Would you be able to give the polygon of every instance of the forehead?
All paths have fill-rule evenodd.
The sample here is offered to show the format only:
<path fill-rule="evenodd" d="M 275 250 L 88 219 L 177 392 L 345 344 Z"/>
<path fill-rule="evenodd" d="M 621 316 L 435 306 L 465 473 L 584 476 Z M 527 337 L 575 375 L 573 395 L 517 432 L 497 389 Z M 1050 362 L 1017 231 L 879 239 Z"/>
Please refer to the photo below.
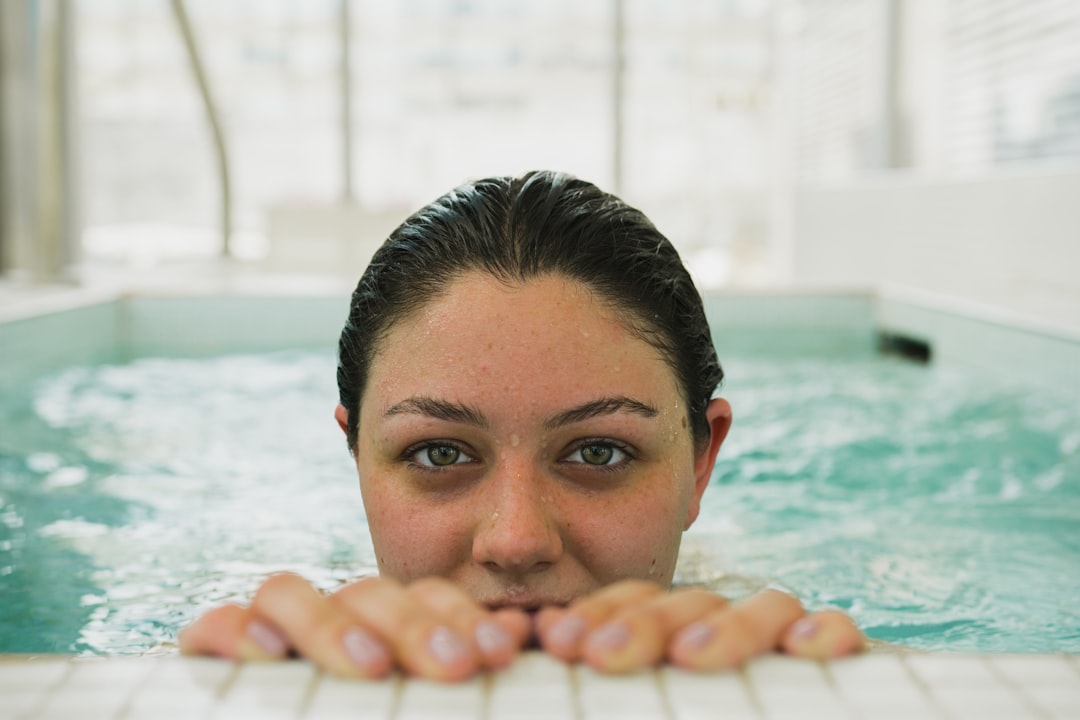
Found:
<path fill-rule="evenodd" d="M 408 393 L 446 393 L 454 383 L 453 393 L 501 382 L 506 392 L 524 384 L 553 393 L 577 395 L 600 392 L 626 394 L 628 386 L 653 385 L 656 392 L 676 391 L 675 377 L 659 351 L 630 331 L 617 310 L 582 283 L 556 274 L 508 284 L 483 273 L 467 273 L 449 283 L 445 291 L 391 327 L 373 357 L 367 389 L 383 396 Z"/>

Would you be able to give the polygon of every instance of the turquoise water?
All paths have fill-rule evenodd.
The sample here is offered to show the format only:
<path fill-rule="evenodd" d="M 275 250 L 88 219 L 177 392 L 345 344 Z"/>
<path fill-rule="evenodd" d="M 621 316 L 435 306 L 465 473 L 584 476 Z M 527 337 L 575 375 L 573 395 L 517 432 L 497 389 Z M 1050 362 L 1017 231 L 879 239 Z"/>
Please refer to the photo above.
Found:
<path fill-rule="evenodd" d="M 728 379 L 724 391 L 737 415 L 699 521 L 687 536 L 680 579 L 733 590 L 779 581 L 813 606 L 833 605 L 847 609 L 872 637 L 934 650 L 1080 652 L 1080 504 L 1080 414 L 1076 399 L 886 358 L 857 359 L 725 357 Z M 300 351 L 191 360 L 143 359 L 121 364 L 75 368 L 45 377 L 0 407 L 0 652 L 140 653 L 172 641 L 178 628 L 208 606 L 246 598 L 266 573 L 294 569 L 327 588 L 374 569 L 354 472 L 335 420 L 334 358 L 328 354 Z"/>

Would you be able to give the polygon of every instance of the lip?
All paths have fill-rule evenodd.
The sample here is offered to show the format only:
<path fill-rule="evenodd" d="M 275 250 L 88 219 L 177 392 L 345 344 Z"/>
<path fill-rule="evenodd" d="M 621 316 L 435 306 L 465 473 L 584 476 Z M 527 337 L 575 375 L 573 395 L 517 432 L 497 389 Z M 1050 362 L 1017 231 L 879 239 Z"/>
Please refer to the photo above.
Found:
<path fill-rule="evenodd" d="M 530 614 L 535 614 L 546 608 L 565 608 L 569 603 L 564 600 L 538 600 L 534 602 L 523 602 L 515 600 L 511 602 L 484 602 L 484 607 L 491 611 L 502 610 L 521 610 Z"/>
<path fill-rule="evenodd" d="M 482 601 L 483 605 L 492 611 L 508 609 L 517 609 L 533 615 L 543 608 L 552 607 L 566 607 L 570 602 L 562 599 L 538 597 L 512 597 L 514 598 L 496 599 Z"/>

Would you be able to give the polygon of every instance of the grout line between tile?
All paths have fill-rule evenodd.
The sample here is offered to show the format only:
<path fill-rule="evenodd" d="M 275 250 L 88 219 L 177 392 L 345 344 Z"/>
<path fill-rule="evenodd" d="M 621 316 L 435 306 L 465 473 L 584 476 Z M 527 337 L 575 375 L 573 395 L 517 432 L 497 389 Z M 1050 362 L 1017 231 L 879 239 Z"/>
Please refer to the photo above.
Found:
<path fill-rule="evenodd" d="M 907 655 L 901 652 L 898 656 L 900 663 L 911 680 L 921 691 L 923 696 L 931 710 L 935 712 L 938 718 L 945 720 L 963 720 L 954 718 L 953 714 L 946 709 L 931 688 L 907 662 Z"/>
<path fill-rule="evenodd" d="M 387 720 L 396 720 L 400 713 L 403 701 L 405 678 L 401 673 L 395 673 L 392 678 L 385 681 L 393 684 L 392 698 L 388 709 Z"/>
<path fill-rule="evenodd" d="M 150 668 L 144 672 L 138 682 L 128 688 L 125 695 L 114 716 L 114 720 L 124 720 L 130 715 L 132 703 L 138 694 L 140 690 L 153 676 L 157 672 L 161 671 L 162 665 L 160 659 L 149 660 Z"/>
<path fill-rule="evenodd" d="M 814 660 L 823 676 L 826 686 L 830 688 L 833 696 L 838 700 L 841 706 L 846 712 L 848 717 L 854 720 L 861 720 L 862 715 L 845 694 L 841 690 L 830 670 L 829 664 L 820 660 Z"/>
<path fill-rule="evenodd" d="M 491 699 L 494 683 L 494 673 L 488 669 L 482 676 L 482 688 L 481 703 L 478 720 L 489 720 L 491 716 Z"/>
<path fill-rule="evenodd" d="M 652 671 L 653 682 L 657 689 L 660 699 L 661 706 L 663 709 L 665 718 L 669 720 L 677 720 L 677 718 L 670 700 L 669 689 L 660 668 L 656 667 Z"/>
<path fill-rule="evenodd" d="M 32 708 L 19 715 L 19 720 L 32 720 L 40 715 L 41 711 L 52 695 L 58 691 L 68 680 L 74 671 L 74 665 L 70 659 L 64 663 L 65 667 L 65 672 L 61 675 L 59 679 L 40 692 L 37 701 Z"/>
<path fill-rule="evenodd" d="M 1001 669 L 994 663 L 983 658 L 981 662 L 989 668 L 990 673 L 997 678 L 999 682 L 1012 690 L 1013 694 L 1019 697 L 1028 710 L 1034 712 L 1034 717 L 1043 718 L 1050 718 L 1051 716 L 1047 714 L 1022 686 L 1015 683 L 1010 675 Z"/>
<path fill-rule="evenodd" d="M 750 680 L 747 670 L 747 663 L 745 662 L 737 668 L 737 673 L 750 701 L 750 703 L 759 719 L 763 720 L 767 720 L 767 714 L 763 704 L 754 685 Z"/>
<path fill-rule="evenodd" d="M 214 695 L 214 702 L 208 708 L 204 718 L 211 719 L 216 715 L 219 708 L 237 681 L 243 664 L 242 662 L 233 661 L 232 666 L 229 673 L 216 689 Z"/>
<path fill-rule="evenodd" d="M 567 676 L 569 684 L 573 710 L 573 720 L 585 720 L 583 704 L 581 694 L 581 680 L 579 675 L 577 663 L 567 664 Z"/>
<path fill-rule="evenodd" d="M 323 670 L 317 668 L 307 683 L 303 697 L 298 705 L 296 715 L 296 720 L 301 720 L 305 717 L 326 674 Z"/>

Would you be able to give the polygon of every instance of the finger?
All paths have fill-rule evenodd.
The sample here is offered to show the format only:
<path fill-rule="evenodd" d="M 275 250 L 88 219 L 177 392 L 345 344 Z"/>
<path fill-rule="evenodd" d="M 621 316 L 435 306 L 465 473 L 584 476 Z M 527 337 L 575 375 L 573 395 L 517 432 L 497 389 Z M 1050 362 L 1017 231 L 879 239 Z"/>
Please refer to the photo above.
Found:
<path fill-rule="evenodd" d="M 189 655 L 209 655 L 236 660 L 271 660 L 283 658 L 289 650 L 288 641 L 275 627 L 255 618 L 249 609 L 231 603 L 211 610 L 179 633 L 178 642 L 182 653 Z"/>
<path fill-rule="evenodd" d="M 841 657 L 862 651 L 865 647 L 865 637 L 852 620 L 843 611 L 827 610 L 812 613 L 794 622 L 782 635 L 780 647 L 785 653 L 800 657 L 823 660 Z"/>
<path fill-rule="evenodd" d="M 384 677 L 393 669 L 393 659 L 385 644 L 371 630 L 342 608 L 320 593 L 302 578 L 291 574 L 274 575 L 263 583 L 253 598 L 251 612 L 256 621 L 278 629 L 301 654 L 322 668 L 340 676 L 373 678 Z"/>
<path fill-rule="evenodd" d="M 693 670 L 712 670 L 735 667 L 756 655 L 774 650 L 778 647 L 782 632 L 805 614 L 801 604 L 793 596 L 774 590 L 766 590 L 726 609 L 714 612 L 676 633 L 668 647 L 668 657 L 673 664 Z"/>
<path fill-rule="evenodd" d="M 412 675 L 432 679 L 448 681 L 464 679 L 473 675 L 481 664 L 480 654 L 472 641 L 453 628 L 446 618 L 436 613 L 394 581 L 380 578 L 372 578 L 347 586 L 333 595 L 333 603 L 347 612 L 357 624 L 369 630 L 383 647 L 387 648 L 397 664 Z M 455 588 L 446 582 L 427 585 L 428 601 L 436 605 L 452 606 L 454 601 L 445 597 Z"/>
<path fill-rule="evenodd" d="M 579 599 L 565 609 L 553 609 L 538 615 L 538 637 L 543 649 L 557 658 L 570 662 L 580 659 L 582 646 L 586 636 L 622 609 L 665 592 L 663 588 L 653 583 L 637 580 L 626 580 L 607 586 L 592 594 Z"/>
<path fill-rule="evenodd" d="M 676 632 L 711 613 L 727 606 L 727 601 L 715 593 L 697 589 L 684 589 L 649 598 L 638 604 L 623 608 L 609 620 L 591 632 L 585 639 L 582 652 L 583 659 L 596 669 L 610 673 L 625 673 L 653 666 L 664 658 L 669 641 Z"/>
<path fill-rule="evenodd" d="M 495 619 L 510 634 L 518 648 L 522 648 L 531 639 L 533 632 L 533 620 L 529 614 L 519 608 L 500 608 L 493 613 Z"/>
<path fill-rule="evenodd" d="M 510 664 L 527 638 L 527 628 L 522 632 L 522 622 L 514 618 L 515 612 L 525 619 L 524 612 L 507 609 L 498 614 L 492 612 L 481 606 L 469 595 L 459 587 L 442 578 L 428 578 L 411 583 L 406 590 L 409 595 L 441 619 L 461 637 L 470 639 L 484 666 L 491 669 L 501 668 Z"/>

